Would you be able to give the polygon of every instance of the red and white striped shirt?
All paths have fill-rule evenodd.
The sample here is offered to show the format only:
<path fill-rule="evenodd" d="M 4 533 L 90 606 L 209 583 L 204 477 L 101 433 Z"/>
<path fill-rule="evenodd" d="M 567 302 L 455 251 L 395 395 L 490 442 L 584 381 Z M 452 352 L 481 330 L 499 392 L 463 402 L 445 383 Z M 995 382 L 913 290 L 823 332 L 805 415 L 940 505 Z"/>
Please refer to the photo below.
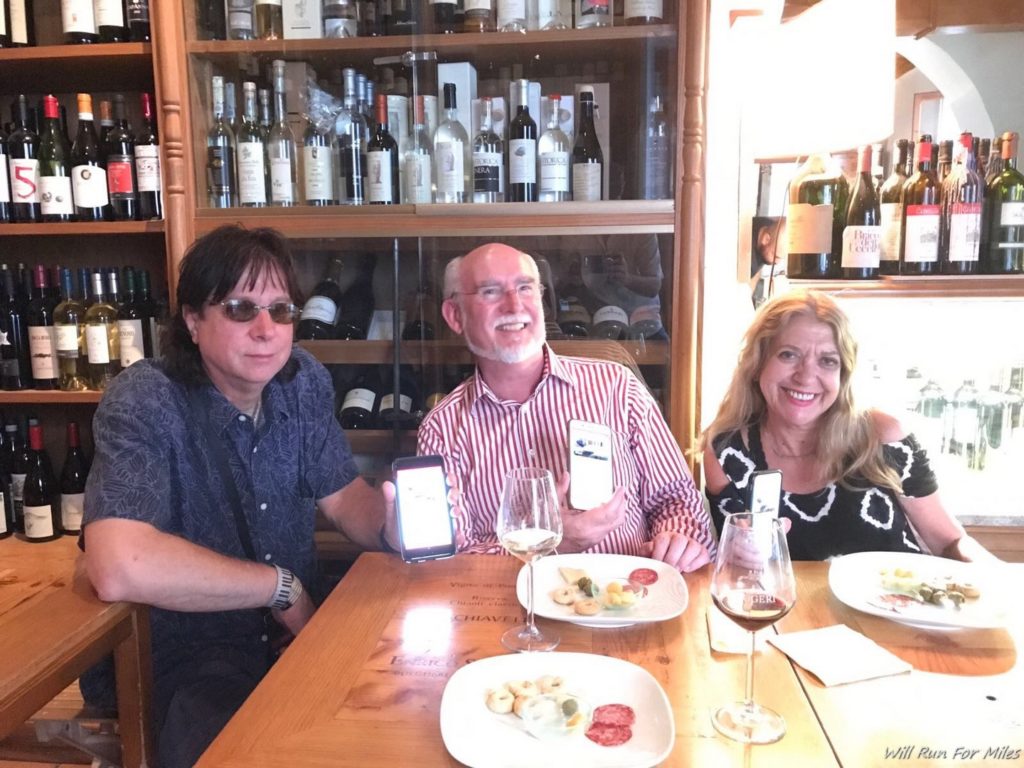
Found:
<path fill-rule="evenodd" d="M 545 344 L 545 363 L 541 380 L 525 403 L 499 399 L 477 374 L 463 382 L 430 411 L 418 430 L 418 454 L 444 456 L 447 472 L 457 477 L 463 507 L 455 519 L 456 528 L 465 536 L 464 552 L 502 553 L 495 530 L 504 479 L 509 469 L 535 465 L 552 471 L 556 479 L 566 470 L 568 457 L 567 423 L 571 418 L 608 425 L 613 433 L 613 487 L 626 487 L 626 521 L 587 552 L 639 555 L 641 546 L 659 532 L 680 532 L 703 545 L 714 557 L 715 545 L 708 515 L 678 447 L 652 397 L 631 371 L 617 363 L 583 358 L 559 357 Z"/>

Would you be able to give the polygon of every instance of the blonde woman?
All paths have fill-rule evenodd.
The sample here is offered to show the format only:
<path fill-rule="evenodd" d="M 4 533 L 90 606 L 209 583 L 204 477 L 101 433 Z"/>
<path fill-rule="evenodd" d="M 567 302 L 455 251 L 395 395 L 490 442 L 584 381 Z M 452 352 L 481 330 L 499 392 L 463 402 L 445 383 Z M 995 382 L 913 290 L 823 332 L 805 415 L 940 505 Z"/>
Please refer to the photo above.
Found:
<path fill-rule="evenodd" d="M 858 351 L 846 317 L 830 296 L 797 290 L 763 305 L 746 334 L 734 376 L 716 417 L 701 438 L 707 494 L 719 530 L 725 514 L 746 509 L 749 478 L 754 471 L 777 469 L 784 473 L 780 515 L 790 521 L 789 544 L 793 559 L 817 560 L 851 552 L 876 550 L 922 552 L 965 560 L 991 557 L 944 508 L 937 492 L 938 485 L 922 448 L 894 417 L 877 411 L 857 410 L 850 382 Z"/>

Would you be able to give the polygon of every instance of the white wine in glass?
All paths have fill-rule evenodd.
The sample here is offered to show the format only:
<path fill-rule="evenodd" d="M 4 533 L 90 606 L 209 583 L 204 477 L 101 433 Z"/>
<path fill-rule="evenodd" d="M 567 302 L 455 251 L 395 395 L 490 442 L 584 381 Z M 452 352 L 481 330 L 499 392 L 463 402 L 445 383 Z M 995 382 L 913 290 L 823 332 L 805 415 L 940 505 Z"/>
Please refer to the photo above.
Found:
<path fill-rule="evenodd" d="M 543 634 L 536 626 L 534 620 L 534 590 L 533 567 L 534 561 L 555 550 L 562 538 L 562 525 L 557 495 L 552 474 L 546 469 L 528 467 L 511 470 L 506 476 L 496 530 L 500 542 L 507 551 L 527 564 L 527 600 L 528 616 L 526 624 L 510 628 L 502 637 L 503 646 L 514 651 L 540 651 L 551 650 L 558 646 L 560 638 L 549 630 Z"/>
<path fill-rule="evenodd" d="M 786 538 L 779 520 L 764 513 L 740 513 L 727 516 L 723 529 L 711 582 L 711 596 L 716 606 L 733 621 L 750 632 L 751 646 L 746 672 L 745 700 L 723 706 L 714 713 L 712 720 L 716 729 L 724 735 L 739 742 L 761 744 L 777 742 L 785 733 L 785 722 L 781 715 L 753 702 L 753 671 L 755 648 L 755 631 L 770 625 L 785 616 L 796 602 L 795 582 Z"/>

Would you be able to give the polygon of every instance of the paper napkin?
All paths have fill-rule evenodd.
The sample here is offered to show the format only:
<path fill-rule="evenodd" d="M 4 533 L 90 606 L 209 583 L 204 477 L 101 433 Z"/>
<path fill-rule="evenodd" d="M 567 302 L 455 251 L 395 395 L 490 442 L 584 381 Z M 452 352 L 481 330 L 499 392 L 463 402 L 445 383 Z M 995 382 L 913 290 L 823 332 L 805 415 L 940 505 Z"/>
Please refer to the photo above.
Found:
<path fill-rule="evenodd" d="M 707 611 L 707 617 L 710 645 L 713 650 L 724 653 L 743 654 L 749 653 L 751 648 L 750 633 L 734 622 L 713 604 L 709 604 Z M 755 635 L 755 646 L 757 651 L 763 651 L 766 641 L 766 634 L 772 631 L 770 627 L 758 631 Z"/>
<path fill-rule="evenodd" d="M 818 677 L 825 686 L 830 686 L 908 672 L 912 669 L 912 665 L 904 661 L 865 636 L 841 624 L 821 628 L 770 636 L 768 640 L 794 661 Z"/>

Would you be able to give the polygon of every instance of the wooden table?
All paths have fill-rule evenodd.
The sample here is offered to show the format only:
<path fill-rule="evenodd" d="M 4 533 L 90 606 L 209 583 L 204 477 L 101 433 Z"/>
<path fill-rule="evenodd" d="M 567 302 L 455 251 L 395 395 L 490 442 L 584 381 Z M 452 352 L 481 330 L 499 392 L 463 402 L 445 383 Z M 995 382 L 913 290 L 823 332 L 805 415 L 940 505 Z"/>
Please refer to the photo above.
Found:
<path fill-rule="evenodd" d="M 445 750 L 439 727 L 439 702 L 449 675 L 467 662 L 506 653 L 499 640 L 502 631 L 523 619 L 513 588 L 520 563 L 510 557 L 461 555 L 452 559 L 410 566 L 390 554 L 364 553 L 308 625 L 200 760 L 200 767 L 319 766 L 399 767 L 460 765 Z M 789 729 L 783 741 L 767 746 L 747 747 L 720 737 L 710 724 L 710 712 L 721 704 L 742 698 L 746 658 L 711 652 L 706 621 L 709 567 L 686 577 L 691 603 L 680 619 L 619 629 L 591 629 L 558 622 L 538 621 L 561 632 L 560 650 L 606 654 L 636 663 L 651 673 L 668 694 L 675 712 L 676 744 L 667 766 L 826 767 L 838 763 L 788 659 L 771 646 L 757 657 L 756 699 L 784 715 Z"/>
<path fill-rule="evenodd" d="M 148 725 L 150 666 L 148 613 L 144 607 L 125 603 L 107 603 L 100 601 L 85 578 L 74 578 L 77 543 L 72 536 L 34 545 L 11 536 L 0 542 L 0 739 L 9 734 L 95 663 L 113 651 L 117 676 L 117 695 L 123 763 L 127 766 L 146 766 L 152 762 Z"/>

